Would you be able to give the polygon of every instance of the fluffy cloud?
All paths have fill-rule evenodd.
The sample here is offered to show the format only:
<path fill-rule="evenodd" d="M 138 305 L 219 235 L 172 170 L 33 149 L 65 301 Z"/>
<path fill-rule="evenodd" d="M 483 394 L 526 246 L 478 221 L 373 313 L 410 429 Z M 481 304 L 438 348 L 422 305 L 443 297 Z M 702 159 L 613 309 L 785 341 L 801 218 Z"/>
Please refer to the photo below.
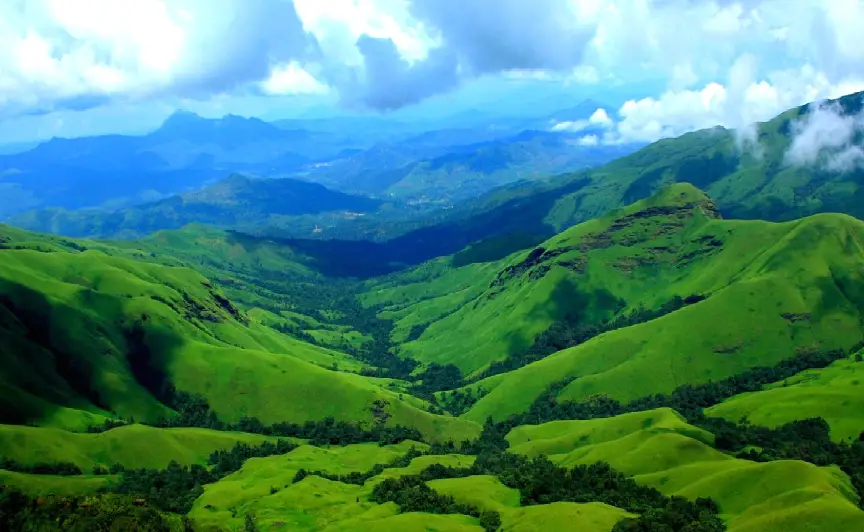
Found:
<path fill-rule="evenodd" d="M 30 0 L 0 4 L 0 110 L 64 106 L 67 102 L 99 96 L 134 98 L 170 95 L 199 95 L 206 97 L 267 79 L 275 67 L 316 57 L 316 41 L 304 29 L 291 2 L 279 0 L 78 0 Z"/>
<path fill-rule="evenodd" d="M 606 140 L 649 140 L 715 124 L 735 126 L 766 118 L 783 108 L 834 92 L 864 78 L 864 52 L 859 36 L 864 20 L 864 4 L 859 0 L 797 0 L 792 10 L 786 0 L 280 0 L 29 0 L 0 3 L 0 114 L 46 112 L 56 108 L 85 108 L 105 101 L 176 97 L 211 98 L 215 95 L 259 93 L 271 95 L 319 94 L 327 87 L 349 105 L 385 110 L 403 107 L 484 76 L 560 78 L 563 83 L 593 84 L 611 79 L 634 84 L 665 79 L 668 92 L 631 101 L 619 110 L 620 122 Z"/>
<path fill-rule="evenodd" d="M 626 102 L 618 112 L 620 119 L 611 133 L 605 138 L 607 142 L 650 141 L 676 136 L 690 131 L 718 126 L 736 129 L 741 149 L 757 148 L 754 123 L 767 120 L 790 108 L 819 99 L 834 98 L 864 88 L 861 84 L 851 83 L 834 84 L 823 74 L 808 64 L 798 69 L 775 71 L 762 78 L 757 75 L 758 71 L 754 57 L 744 54 L 733 64 L 724 82 L 710 82 L 700 89 L 670 90 L 655 98 L 651 97 Z"/>
<path fill-rule="evenodd" d="M 860 111 L 856 114 L 847 114 L 838 103 L 819 103 L 810 106 L 808 113 L 792 124 L 793 140 L 786 154 L 787 163 L 799 165 L 822 165 L 829 170 L 838 171 L 851 171 L 859 167 L 864 168 L 864 147 L 862 147 L 862 136 L 864 136 L 864 111 Z"/>
<path fill-rule="evenodd" d="M 270 76 L 259 85 L 264 94 L 275 95 L 323 94 L 329 92 L 329 87 L 323 84 L 306 71 L 296 61 L 283 65 L 279 65 L 271 69 Z"/>
<path fill-rule="evenodd" d="M 560 122 L 553 125 L 552 131 L 559 131 L 578 132 L 590 128 L 595 128 L 605 129 L 611 127 L 614 123 L 604 108 L 597 108 L 588 119 L 581 120 Z"/>

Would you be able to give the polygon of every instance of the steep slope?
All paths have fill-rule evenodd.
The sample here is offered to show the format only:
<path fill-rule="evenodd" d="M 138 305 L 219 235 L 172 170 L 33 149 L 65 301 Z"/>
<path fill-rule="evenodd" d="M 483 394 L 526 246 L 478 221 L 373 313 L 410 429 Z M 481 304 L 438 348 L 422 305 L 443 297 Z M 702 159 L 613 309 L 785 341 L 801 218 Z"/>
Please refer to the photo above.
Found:
<path fill-rule="evenodd" d="M 262 225 L 278 225 L 300 216 L 338 211 L 346 217 L 377 210 L 380 201 L 330 190 L 320 185 L 293 179 L 253 179 L 237 174 L 203 189 L 136 206 L 118 210 L 85 210 L 71 211 L 60 208 L 52 208 L 27 212 L 13 218 L 11 223 L 26 229 L 78 237 L 103 238 L 134 238 L 165 229 L 176 229 L 191 223 L 240 228 Z"/>
<path fill-rule="evenodd" d="M 387 381 L 330 369 L 344 364 L 344 355 L 303 343 L 249 318 L 205 278 L 188 268 L 160 265 L 108 254 L 74 242 L 52 239 L 13 230 L 7 233 L 0 255 L 0 336 L 3 358 L 0 380 L 3 388 L 2 421 L 16 423 L 32 422 L 63 427 L 78 427 L 116 416 L 148 421 L 173 414 L 161 398 L 166 385 L 205 396 L 218 414 L 228 421 L 246 415 L 259 417 L 264 423 L 332 418 L 370 423 L 376 418 L 371 405 L 381 399 L 392 423 L 413 425 L 431 437 L 440 437 L 454 427 L 453 438 L 468 436 L 478 430 L 470 423 L 433 415 L 422 410 L 423 401 L 403 397 L 386 387 Z"/>

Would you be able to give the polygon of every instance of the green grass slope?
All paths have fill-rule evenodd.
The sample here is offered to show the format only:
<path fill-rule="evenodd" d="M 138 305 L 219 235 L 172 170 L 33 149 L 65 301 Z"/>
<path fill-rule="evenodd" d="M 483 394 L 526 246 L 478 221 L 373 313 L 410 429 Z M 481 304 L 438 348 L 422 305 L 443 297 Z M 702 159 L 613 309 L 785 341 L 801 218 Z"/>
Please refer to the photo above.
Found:
<path fill-rule="evenodd" d="M 434 480 L 426 483 L 433 489 L 440 493 L 451 496 L 459 503 L 474 505 L 482 510 L 497 511 L 501 517 L 501 531 L 526 532 L 554 530 L 587 530 L 601 532 L 610 532 L 617 522 L 632 515 L 620 509 L 601 503 L 570 503 L 562 502 L 524 507 L 520 507 L 520 495 L 518 491 L 503 485 L 495 476 L 480 475 L 461 478 Z"/>
<path fill-rule="evenodd" d="M 127 425 L 96 434 L 84 434 L 68 432 L 60 429 L 9 425 L 0 425 L 0 456 L 26 464 L 41 462 L 72 462 L 84 471 L 89 471 L 96 465 L 107 468 L 118 462 L 126 468 L 165 468 L 172 460 L 182 464 L 206 464 L 210 454 L 217 450 L 228 450 L 236 444 L 259 445 L 266 441 L 276 442 L 277 438 L 234 432 L 226 432 L 194 428 L 158 428 L 141 425 Z"/>
<path fill-rule="evenodd" d="M 774 427 L 797 420 L 820 417 L 830 424 L 832 440 L 856 440 L 864 430 L 864 363 L 851 359 L 838 361 L 824 369 L 806 371 L 786 380 L 766 386 L 760 391 L 738 395 L 706 410 L 706 415 L 722 417 L 734 421 L 744 418 L 757 425 Z"/>
<path fill-rule="evenodd" d="M 510 266 L 519 274 L 508 279 L 494 298 L 465 308 L 446 324 L 454 336 L 463 330 L 466 340 L 460 354 L 474 355 L 470 346 L 487 346 L 487 351 L 478 351 L 471 368 L 495 353 L 484 332 L 493 331 L 500 346 L 508 334 L 522 334 L 543 322 L 535 316 L 549 316 L 557 303 L 524 296 L 567 277 L 579 293 L 607 291 L 632 307 L 638 303 L 650 308 L 674 295 L 705 294 L 709 298 L 648 322 L 608 332 L 495 379 L 494 388 L 464 416 L 479 422 L 491 414 L 496 420 L 524 410 L 552 383 L 567 377 L 577 378 L 558 395 L 563 400 L 580 400 L 599 392 L 624 401 L 656 393 L 667 393 L 679 385 L 721 379 L 755 366 L 769 366 L 804 350 L 850 348 L 862 339 L 861 321 L 864 302 L 862 287 L 862 222 L 844 215 L 819 215 L 783 224 L 715 219 L 675 201 L 698 193 L 692 187 L 677 184 L 646 200 L 597 220 L 580 224 L 545 243 L 540 259 Z M 437 361 L 448 360 L 431 342 L 422 354 Z M 415 344 L 432 339 L 433 324 Z M 473 338 L 461 323 L 471 323 Z"/>
<path fill-rule="evenodd" d="M 372 423 L 371 404 L 378 400 L 386 401 L 391 423 L 415 426 L 431 438 L 466 438 L 480 430 L 471 423 L 422 411 L 422 401 L 399 397 L 387 381 L 324 368 L 352 369 L 344 355 L 306 344 L 251 319 L 206 278 L 187 268 L 129 258 L 121 249 L 114 255 L 76 243 L 3 228 L 4 249 L 0 249 L 0 345 L 4 349 L 0 380 L 5 392 L 0 400 L 2 421 L 9 423 L 31 422 L 76 428 L 114 416 L 149 421 L 172 414 L 157 398 L 164 383 L 171 381 L 178 389 L 204 395 L 219 415 L 230 421 L 246 415 L 259 417 L 264 422 L 315 420 L 330 416 L 342 420 Z"/>
<path fill-rule="evenodd" d="M 195 503 L 189 515 L 205 530 L 241 527 L 246 513 L 254 513 L 261 527 L 286 527 L 291 530 L 403 530 L 460 530 L 481 530 L 474 519 L 464 516 L 435 516 L 415 513 L 399 514 L 395 504 L 379 505 L 368 500 L 374 485 L 386 478 L 416 473 L 434 463 L 457 467 L 469 466 L 473 458 L 456 455 L 416 457 L 406 468 L 389 469 L 360 486 L 327 480 L 312 475 L 295 484 L 292 480 L 299 469 L 321 470 L 334 475 L 367 471 L 377 464 L 389 462 L 404 455 L 416 443 L 404 442 L 398 445 L 359 444 L 326 449 L 308 446 L 302 446 L 286 455 L 251 459 L 244 464 L 241 470 L 205 488 L 205 492 Z"/>
<path fill-rule="evenodd" d="M 536 426 L 517 427 L 506 436 L 512 445 L 511 451 L 531 456 L 548 453 L 552 460 L 564 466 L 605 462 L 639 482 L 653 487 L 668 495 L 681 495 L 689 498 L 710 497 L 718 503 L 731 531 L 793 532 L 814 530 L 814 524 L 829 530 L 855 530 L 864 526 L 864 514 L 857 505 L 859 499 L 845 474 L 833 467 L 822 468 L 801 461 L 782 461 L 758 463 L 733 458 L 716 450 L 703 441 L 712 437 L 700 429 L 688 425 L 673 410 L 661 409 L 604 419 L 554 422 Z"/>
<path fill-rule="evenodd" d="M 97 476 L 87 475 L 65 476 L 28 474 L 8 471 L 0 469 L 0 484 L 32 496 L 53 494 L 54 495 L 83 495 L 96 493 L 111 486 L 118 478 L 113 475 L 103 475 Z"/>

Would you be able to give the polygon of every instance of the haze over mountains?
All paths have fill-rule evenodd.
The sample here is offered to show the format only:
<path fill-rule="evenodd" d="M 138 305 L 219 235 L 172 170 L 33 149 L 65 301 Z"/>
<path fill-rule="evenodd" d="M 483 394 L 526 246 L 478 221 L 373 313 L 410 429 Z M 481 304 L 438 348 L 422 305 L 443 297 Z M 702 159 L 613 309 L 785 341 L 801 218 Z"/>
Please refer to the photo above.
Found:
<path fill-rule="evenodd" d="M 358 531 L 829 532 L 864 530 L 864 88 L 858 42 L 864 4 L 800 2 L 579 2 L 496 0 L 373 2 L 262 1 L 110 3 L 87 10 L 39 1 L 0 5 L 0 328 L 0 531 L 136 530 L 158 532 Z"/>

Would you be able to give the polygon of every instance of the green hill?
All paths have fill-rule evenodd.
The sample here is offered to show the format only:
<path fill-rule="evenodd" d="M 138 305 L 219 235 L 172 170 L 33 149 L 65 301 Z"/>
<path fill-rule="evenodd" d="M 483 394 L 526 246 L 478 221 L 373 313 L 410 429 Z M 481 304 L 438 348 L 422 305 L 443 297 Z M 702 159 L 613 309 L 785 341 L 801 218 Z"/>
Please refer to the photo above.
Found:
<path fill-rule="evenodd" d="M 757 425 L 773 427 L 797 420 L 820 417 L 830 423 L 832 438 L 839 440 L 857 440 L 864 429 L 864 391 L 861 384 L 864 373 L 864 364 L 854 358 L 839 361 L 824 369 L 808 370 L 788 379 L 765 386 L 763 390 L 739 395 L 707 410 L 707 415 L 723 417 L 735 421 L 745 418 Z"/>
<path fill-rule="evenodd" d="M 536 347 L 539 340 L 566 347 L 570 339 L 554 339 L 552 324 L 568 324 L 573 335 L 586 328 L 604 333 L 548 357 L 477 385 L 491 390 L 465 417 L 480 422 L 489 414 L 498 419 L 523 410 L 551 383 L 570 376 L 579 378 L 561 392 L 561 398 L 578 399 L 602 392 L 621 401 L 668 391 L 680 385 L 721 379 L 757 365 L 769 365 L 807 350 L 848 349 L 862 339 L 860 320 L 864 300 L 859 289 L 862 223 L 843 215 L 822 215 L 782 224 L 718 219 L 710 201 L 689 185 L 681 184 L 607 216 L 574 227 L 529 252 L 512 258 L 482 293 L 462 302 L 454 298 L 450 314 L 439 308 L 440 319 L 431 322 L 417 339 L 401 345 L 402 354 L 430 363 L 454 363 L 467 375 Z M 694 296 L 693 303 L 667 307 L 674 312 L 660 312 L 667 302 Z M 614 330 L 602 324 L 637 313 L 619 324 L 636 324 Z M 456 272 L 448 272 L 441 279 L 458 278 Z M 640 324 L 639 314 L 655 318 Z M 407 313 L 402 319 L 417 321 L 417 317 Z"/>
<path fill-rule="evenodd" d="M 244 415 L 259 417 L 264 422 L 319 420 L 329 416 L 341 420 L 371 423 L 374 418 L 371 408 L 374 401 L 384 401 L 391 423 L 414 425 L 429 436 L 456 428 L 451 437 L 467 437 L 478 430 L 470 423 L 422 411 L 423 402 L 410 396 L 403 398 L 389 387 L 387 381 L 331 369 L 343 366 L 346 356 L 303 343 L 247 317 L 208 280 L 190 269 L 135 260 L 93 249 L 86 249 L 86 245 L 14 231 L 4 232 L 6 249 L 0 249 L 0 342 L 5 352 L 0 378 L 3 386 L 2 421 L 9 423 L 35 423 L 63 427 L 79 427 L 117 416 L 149 421 L 173 414 L 159 396 L 168 382 L 180 390 L 203 395 L 219 415 L 234 422 Z"/>

